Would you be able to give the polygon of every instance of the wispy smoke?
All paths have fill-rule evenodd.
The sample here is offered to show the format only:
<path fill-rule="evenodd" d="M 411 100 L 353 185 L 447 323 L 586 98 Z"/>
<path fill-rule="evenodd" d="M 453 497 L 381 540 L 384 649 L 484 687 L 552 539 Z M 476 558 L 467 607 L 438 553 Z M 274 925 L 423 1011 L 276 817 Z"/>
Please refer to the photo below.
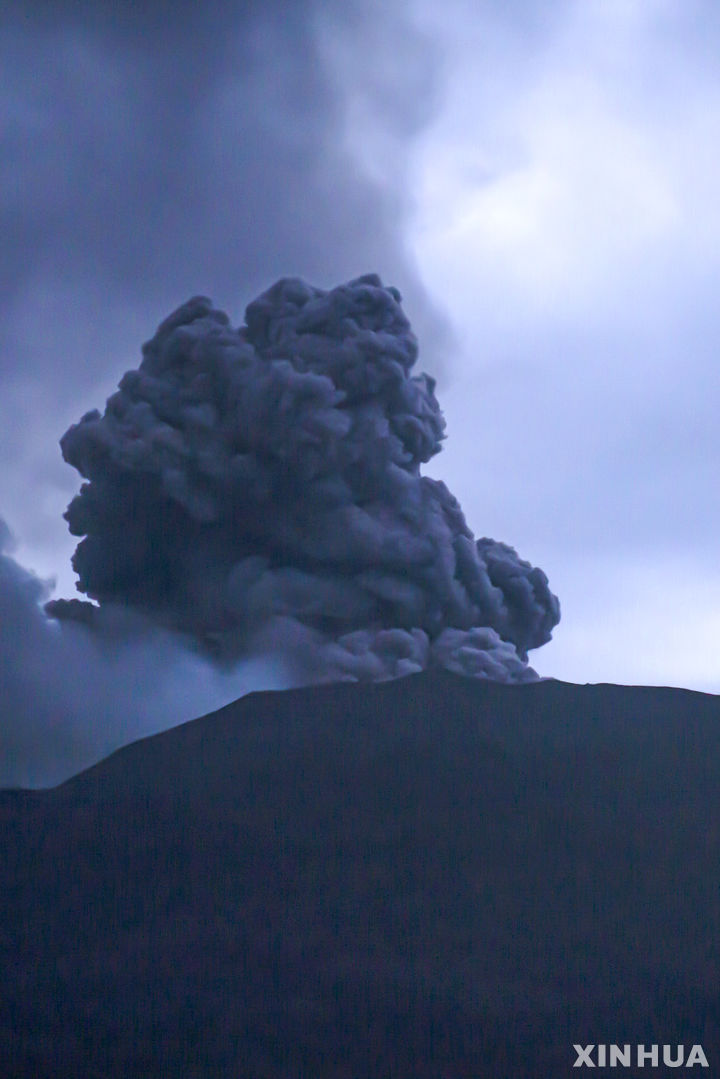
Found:
<path fill-rule="evenodd" d="M 102 636 L 114 611 L 128 608 L 164 630 L 179 632 L 200 651 L 228 667 L 260 647 L 282 654 L 307 680 L 390 678 L 437 664 L 469 674 L 506 681 L 533 680 L 526 653 L 548 641 L 560 611 L 543 572 L 520 559 L 511 547 L 486 538 L 475 541 L 458 503 L 443 483 L 420 475 L 420 466 L 440 450 L 445 427 L 430 377 L 411 374 L 419 350 L 396 291 L 370 274 L 327 292 L 295 279 L 282 279 L 245 309 L 245 324 L 238 329 L 204 297 L 195 297 L 172 314 L 144 347 L 142 364 L 125 375 L 103 414 L 90 412 L 61 439 L 63 455 L 87 480 L 65 514 L 74 535 L 83 536 L 73 559 L 81 590 L 99 605 L 56 599 L 46 609 L 59 620 L 86 622 Z"/>
<path fill-rule="evenodd" d="M 127 742 L 206 713 L 253 689 L 289 686 L 293 681 L 278 657 L 252 656 L 229 672 L 219 672 L 213 664 L 190 654 L 174 635 L 158 630 L 133 612 L 105 612 L 105 632 L 98 635 L 82 624 L 67 622 L 61 625 L 46 618 L 40 605 L 50 588 L 11 557 L 11 539 L 5 524 L 0 519 L 0 785 L 36 786 L 57 783 Z"/>

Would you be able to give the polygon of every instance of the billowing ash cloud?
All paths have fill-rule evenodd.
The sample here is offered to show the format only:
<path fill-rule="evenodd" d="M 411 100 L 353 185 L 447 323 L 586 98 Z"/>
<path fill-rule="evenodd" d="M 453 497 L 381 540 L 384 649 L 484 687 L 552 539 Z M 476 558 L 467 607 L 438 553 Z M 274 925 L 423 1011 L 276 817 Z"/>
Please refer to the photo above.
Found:
<path fill-rule="evenodd" d="M 287 654 L 308 678 L 383 679 L 437 664 L 482 677 L 521 682 L 536 677 L 527 664 L 527 651 L 548 641 L 560 612 L 543 572 L 520 559 L 511 547 L 485 538 L 475 541 L 458 503 L 443 483 L 420 475 L 420 466 L 439 451 L 445 426 L 430 377 L 411 374 L 419 350 L 396 291 L 370 274 L 327 292 L 295 279 L 283 279 L 249 305 L 239 330 L 205 297 L 195 297 L 172 314 L 144 347 L 141 367 L 125 374 L 104 412 L 88 412 L 61 440 L 63 455 L 88 481 L 65 513 L 73 535 L 83 536 L 73 559 L 81 590 L 100 605 L 58 600 L 46 605 L 52 616 L 103 625 L 103 610 L 128 606 L 163 628 L 180 632 L 221 663 L 231 664 L 260 644 Z"/>

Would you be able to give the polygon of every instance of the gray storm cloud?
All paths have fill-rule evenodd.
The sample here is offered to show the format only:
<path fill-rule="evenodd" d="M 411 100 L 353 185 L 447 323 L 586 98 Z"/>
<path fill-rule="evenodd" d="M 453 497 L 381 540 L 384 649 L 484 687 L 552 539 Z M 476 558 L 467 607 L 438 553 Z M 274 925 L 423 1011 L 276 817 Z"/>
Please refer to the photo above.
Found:
<path fill-rule="evenodd" d="M 65 513 L 72 533 L 82 537 L 73 560 L 79 588 L 98 605 L 55 599 L 46 608 L 58 620 L 90 622 L 101 632 L 109 610 L 129 607 L 157 626 L 182 634 L 202 652 L 228 667 L 259 647 L 282 652 L 307 679 L 384 679 L 438 664 L 468 674 L 505 681 L 526 681 L 537 677 L 528 665 L 528 651 L 548 641 L 560 610 L 543 572 L 519 558 L 511 547 L 486 538 L 475 541 L 457 501 L 443 483 L 420 474 L 420 467 L 441 449 L 445 423 L 429 376 L 411 374 L 419 350 L 396 289 L 384 286 L 376 275 L 368 275 L 326 292 L 292 277 L 278 282 L 248 306 L 239 329 L 205 297 L 195 297 L 169 316 L 144 348 L 140 368 L 126 373 L 103 412 L 88 412 L 61 440 L 63 457 L 87 479 Z"/>

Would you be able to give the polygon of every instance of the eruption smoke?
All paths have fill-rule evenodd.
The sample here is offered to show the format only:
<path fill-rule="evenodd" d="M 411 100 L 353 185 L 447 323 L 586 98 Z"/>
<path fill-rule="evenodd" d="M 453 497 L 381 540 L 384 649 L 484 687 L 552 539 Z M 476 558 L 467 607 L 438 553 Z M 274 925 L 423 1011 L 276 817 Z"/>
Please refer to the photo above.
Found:
<path fill-rule="evenodd" d="M 203 296 L 192 299 L 167 318 L 144 348 L 140 368 L 126 373 L 104 411 L 87 413 L 61 440 L 63 457 L 87 479 L 65 513 L 72 534 L 83 537 L 73 557 L 79 589 L 99 604 L 56 599 L 45 607 L 54 618 L 86 621 L 101 631 L 114 607 L 130 607 L 161 627 L 179 632 L 220 663 L 230 665 L 259 646 L 282 651 L 309 680 L 391 678 L 438 664 L 466 674 L 506 681 L 534 680 L 527 653 L 549 640 L 560 610 L 543 572 L 520 559 L 511 547 L 486 538 L 475 541 L 459 505 L 443 483 L 420 475 L 420 466 L 440 450 L 445 426 L 430 377 L 410 375 L 419 351 L 395 288 L 384 287 L 376 275 L 366 275 L 327 292 L 295 279 L 282 279 L 248 306 L 239 330 Z"/>

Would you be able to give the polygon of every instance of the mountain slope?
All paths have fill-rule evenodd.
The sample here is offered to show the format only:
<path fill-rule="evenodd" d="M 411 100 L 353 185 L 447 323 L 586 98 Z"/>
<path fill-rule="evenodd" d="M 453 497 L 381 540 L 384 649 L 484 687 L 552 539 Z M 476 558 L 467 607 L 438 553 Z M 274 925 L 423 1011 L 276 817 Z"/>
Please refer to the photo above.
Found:
<path fill-rule="evenodd" d="M 133 744 L 51 791 L 0 791 L 3 849 L 0 906 L 0 1055 L 5 1076 L 139 1077 L 367 1077 L 525 1076 L 543 1079 L 573 1068 L 573 1043 L 701 1043 L 712 1067 L 720 1067 L 720 698 L 682 690 L 572 685 L 551 681 L 508 687 L 435 671 L 377 685 L 342 684 L 245 697 L 218 712 Z"/>

